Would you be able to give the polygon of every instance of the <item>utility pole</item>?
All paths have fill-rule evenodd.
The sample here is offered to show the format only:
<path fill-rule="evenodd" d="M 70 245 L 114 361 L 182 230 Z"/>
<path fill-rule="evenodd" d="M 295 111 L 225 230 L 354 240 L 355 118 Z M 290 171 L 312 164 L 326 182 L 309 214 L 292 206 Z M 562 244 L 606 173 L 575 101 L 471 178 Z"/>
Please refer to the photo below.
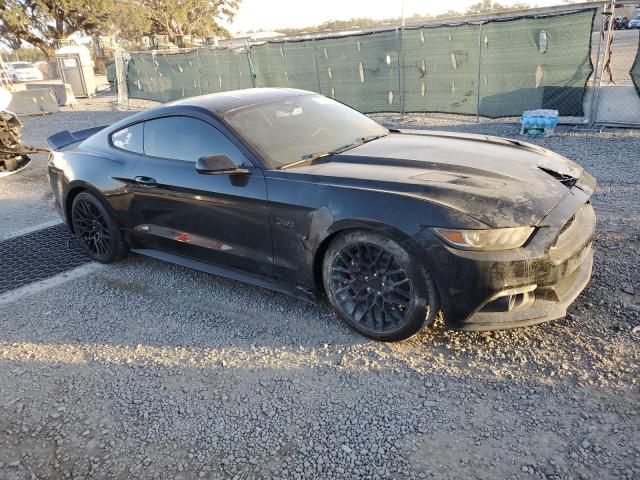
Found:
<path fill-rule="evenodd" d="M 405 115 L 405 105 L 404 82 L 404 42 L 405 14 L 405 10 L 404 8 L 405 4 L 404 0 L 401 0 L 401 26 L 400 30 L 396 29 L 396 40 L 399 44 L 397 48 L 398 56 L 398 94 L 400 101 L 400 109 L 401 115 Z"/>

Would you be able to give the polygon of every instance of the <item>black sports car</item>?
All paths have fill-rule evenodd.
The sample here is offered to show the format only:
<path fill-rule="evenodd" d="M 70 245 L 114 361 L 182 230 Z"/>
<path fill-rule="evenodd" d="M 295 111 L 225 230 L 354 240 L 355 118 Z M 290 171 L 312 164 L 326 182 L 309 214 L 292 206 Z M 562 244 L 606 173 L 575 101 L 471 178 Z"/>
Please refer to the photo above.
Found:
<path fill-rule="evenodd" d="M 589 202 L 596 180 L 574 163 L 550 151 L 518 141 L 494 137 L 441 132 L 389 130 L 351 108 L 320 95 L 293 89 L 251 89 L 186 99 L 136 114 L 111 126 L 72 133 L 65 131 L 48 138 L 54 150 L 49 161 L 50 183 L 59 212 L 93 259 L 106 263 L 124 257 L 128 250 L 318 301 L 324 294 L 340 317 L 364 335 L 381 340 L 402 340 L 416 333 L 442 310 L 447 327 L 481 330 L 534 324 L 563 316 L 567 307 L 588 283 L 592 267 L 591 245 L 596 216 Z"/>

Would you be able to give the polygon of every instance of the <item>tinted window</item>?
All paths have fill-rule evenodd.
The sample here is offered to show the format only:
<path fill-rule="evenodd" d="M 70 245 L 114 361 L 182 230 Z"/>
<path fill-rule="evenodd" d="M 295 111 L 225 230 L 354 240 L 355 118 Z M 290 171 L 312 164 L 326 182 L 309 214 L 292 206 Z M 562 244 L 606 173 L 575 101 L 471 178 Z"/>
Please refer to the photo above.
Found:
<path fill-rule="evenodd" d="M 111 136 L 111 140 L 113 145 L 118 148 L 137 153 L 143 153 L 143 127 L 142 123 L 139 123 L 120 130 L 115 132 Z"/>
<path fill-rule="evenodd" d="M 240 151 L 218 130 L 204 121 L 189 117 L 176 116 L 147 121 L 144 125 L 144 150 L 146 155 L 179 160 L 196 162 L 199 157 L 221 154 L 226 154 L 238 165 L 246 164 L 244 157 Z"/>

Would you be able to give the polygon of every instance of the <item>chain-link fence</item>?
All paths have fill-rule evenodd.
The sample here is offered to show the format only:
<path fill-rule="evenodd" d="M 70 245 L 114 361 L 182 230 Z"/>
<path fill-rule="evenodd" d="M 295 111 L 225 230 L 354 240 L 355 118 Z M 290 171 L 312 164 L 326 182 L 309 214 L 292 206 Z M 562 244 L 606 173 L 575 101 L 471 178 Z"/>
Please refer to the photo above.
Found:
<path fill-rule="evenodd" d="M 634 28 L 629 28 L 629 17 L 640 22 L 640 0 L 629 1 L 619 0 L 606 3 L 601 12 L 599 33 L 594 36 L 593 42 L 599 45 L 601 52 L 596 73 L 593 78 L 594 90 L 591 119 L 592 123 L 618 125 L 640 125 L 640 23 Z"/>
<path fill-rule="evenodd" d="M 578 7 L 539 9 L 512 16 L 473 17 L 457 23 L 429 23 L 417 26 L 339 36 L 273 41 L 236 48 L 205 47 L 198 49 L 131 53 L 126 69 L 129 97 L 164 102 L 196 95 L 253 87 L 289 87 L 315 91 L 339 100 L 363 112 L 429 112 L 492 118 L 520 116 L 525 109 L 546 108 L 559 110 L 562 120 L 579 123 L 606 122 L 605 108 L 619 93 L 597 93 L 607 67 L 605 58 L 614 58 L 615 49 L 605 45 L 612 31 L 604 31 L 613 12 L 591 4 Z M 632 81 L 630 65 L 626 73 L 636 99 L 640 102 Z M 635 117 L 640 124 L 640 108 Z M 632 114 L 626 122 L 634 123 Z"/>

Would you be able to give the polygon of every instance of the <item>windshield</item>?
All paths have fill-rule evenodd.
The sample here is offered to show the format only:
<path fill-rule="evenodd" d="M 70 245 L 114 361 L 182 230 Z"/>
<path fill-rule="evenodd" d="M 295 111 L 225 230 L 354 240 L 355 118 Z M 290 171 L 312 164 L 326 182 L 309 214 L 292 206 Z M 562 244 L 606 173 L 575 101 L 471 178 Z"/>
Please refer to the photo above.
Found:
<path fill-rule="evenodd" d="M 32 68 L 32 66 L 30 63 L 26 63 L 22 62 L 20 63 L 12 63 L 13 68 L 18 69 L 23 69 Z"/>
<path fill-rule="evenodd" d="M 386 135 L 388 131 L 379 124 L 362 114 L 340 103 L 320 95 L 300 95 L 236 110 L 224 116 L 225 121 L 252 147 L 261 155 L 269 168 L 279 168 L 311 157 L 318 156 L 356 144 L 365 139 Z"/>

